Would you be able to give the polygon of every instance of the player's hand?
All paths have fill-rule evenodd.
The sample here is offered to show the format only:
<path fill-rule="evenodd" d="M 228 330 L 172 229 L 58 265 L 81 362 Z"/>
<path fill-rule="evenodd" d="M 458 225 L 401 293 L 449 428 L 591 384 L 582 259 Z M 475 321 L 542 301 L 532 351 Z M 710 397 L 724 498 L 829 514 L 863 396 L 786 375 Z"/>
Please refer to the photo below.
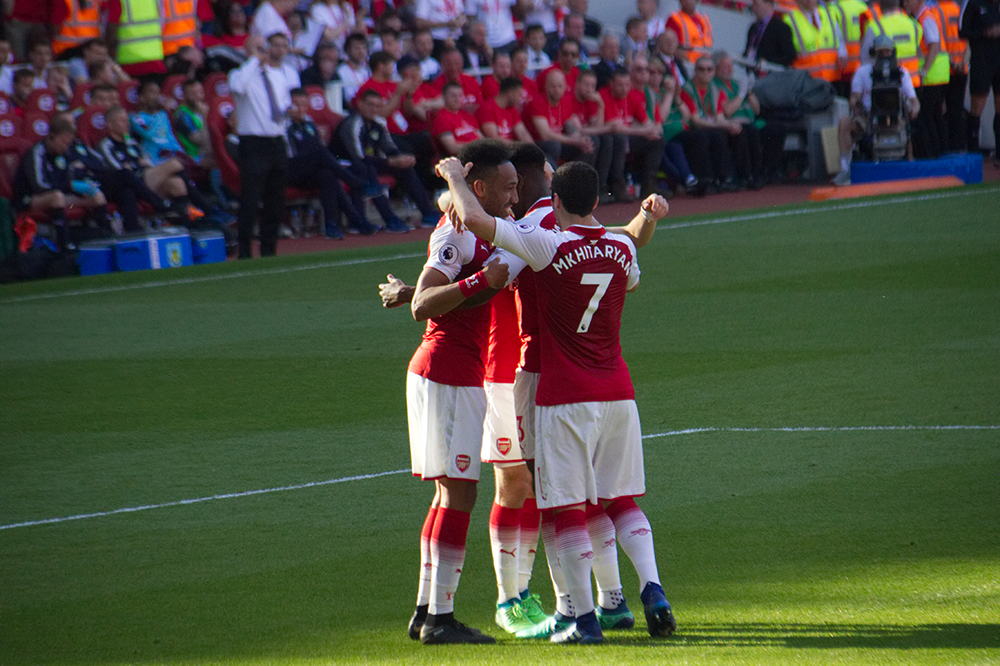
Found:
<path fill-rule="evenodd" d="M 646 217 L 657 221 L 667 216 L 669 209 L 669 204 L 665 198 L 657 194 L 653 194 L 645 198 L 641 204 L 641 209 Z"/>
<path fill-rule="evenodd" d="M 438 175 L 448 181 L 450 177 L 456 180 L 465 178 L 472 166 L 471 162 L 464 166 L 459 159 L 455 157 L 449 157 L 442 160 L 437 164 L 435 169 Z"/>
<path fill-rule="evenodd" d="M 259 35 L 252 35 L 246 38 L 244 45 L 245 51 L 251 56 L 257 57 L 258 59 L 263 61 L 266 56 L 266 45 L 264 39 Z"/>
<path fill-rule="evenodd" d="M 483 275 L 489 285 L 493 289 L 502 289 L 506 284 L 509 278 L 509 270 L 507 265 L 500 262 L 500 258 L 495 258 L 483 268 Z"/>
<path fill-rule="evenodd" d="M 403 281 L 390 274 L 387 277 L 388 282 L 379 285 L 379 292 L 384 308 L 394 308 L 403 305 L 408 304 L 410 300 L 408 296 L 412 297 L 412 293 L 407 293 L 412 290 L 412 287 L 407 287 Z"/>

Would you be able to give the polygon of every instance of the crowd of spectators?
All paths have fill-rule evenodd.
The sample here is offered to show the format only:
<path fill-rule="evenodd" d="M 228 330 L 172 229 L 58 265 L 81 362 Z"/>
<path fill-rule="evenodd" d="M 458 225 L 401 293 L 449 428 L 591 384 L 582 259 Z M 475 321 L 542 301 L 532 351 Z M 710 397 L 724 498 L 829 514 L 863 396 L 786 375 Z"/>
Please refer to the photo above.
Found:
<path fill-rule="evenodd" d="M 280 34 L 288 41 L 281 65 L 293 72 L 283 111 L 290 155 L 305 150 L 302 132 L 315 132 L 328 155 L 321 164 L 343 163 L 352 175 L 328 171 L 320 182 L 306 177 L 320 157 L 293 160 L 288 181 L 323 189 L 331 182 L 345 183 L 352 197 L 324 197 L 327 235 L 341 238 L 343 229 L 372 234 L 381 227 L 362 219 L 366 203 L 375 202 L 388 231 L 407 231 L 411 224 L 432 224 L 435 212 L 428 196 L 441 186 L 431 171 L 435 160 L 480 137 L 537 142 L 552 163 L 582 159 L 599 171 L 602 203 L 632 200 L 652 193 L 700 195 L 760 187 L 786 177 L 784 126 L 763 119 L 757 98 L 735 73 L 733 54 L 757 77 L 783 67 L 804 69 L 847 92 L 874 26 L 891 35 L 894 0 L 880 0 L 886 15 L 854 0 L 836 2 L 751 0 L 756 20 L 743 43 L 716 45 L 711 23 L 694 0 L 680 0 L 680 10 L 664 16 L 658 0 L 638 0 L 621 33 L 605 29 L 588 14 L 588 0 L 273 0 L 9 0 L 0 43 L 0 152 L 25 155 L 9 195 L 17 209 L 48 217 L 61 229 L 69 209 L 91 209 L 90 228 L 110 229 L 109 202 L 130 230 L 141 227 L 143 213 L 168 214 L 190 223 L 203 217 L 224 221 L 228 186 L 238 181 L 221 150 L 238 142 L 237 119 L 225 78 Z M 945 107 L 943 87 L 935 96 L 934 139 L 921 146 L 923 157 L 966 147 L 966 125 L 963 108 Z M 940 35 L 914 39 L 928 61 L 912 56 L 926 79 L 933 59 L 942 54 L 956 78 L 964 65 L 945 26 Z M 385 199 L 384 185 L 393 185 L 421 211 L 419 220 L 401 220 Z M 135 173 L 129 184 L 104 185 L 94 174 L 125 169 Z M 66 155 L 50 135 L 57 130 L 73 137 Z M 909 2 L 925 24 L 924 4 Z"/>

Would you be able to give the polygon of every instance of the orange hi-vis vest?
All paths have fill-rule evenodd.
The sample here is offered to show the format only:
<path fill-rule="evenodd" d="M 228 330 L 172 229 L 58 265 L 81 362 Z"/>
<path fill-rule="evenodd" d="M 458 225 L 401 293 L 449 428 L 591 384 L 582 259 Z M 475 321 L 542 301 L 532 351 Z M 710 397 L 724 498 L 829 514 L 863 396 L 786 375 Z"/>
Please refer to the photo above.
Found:
<path fill-rule="evenodd" d="M 792 13 L 785 16 L 783 20 L 792 28 L 793 40 L 797 56 L 791 67 L 807 71 L 812 77 L 836 83 L 841 77 L 838 65 L 838 39 L 834 22 L 827 7 L 821 5 L 817 8 L 820 18 L 820 27 L 813 26 L 812 18 L 806 15 L 801 9 L 797 9 Z"/>
<path fill-rule="evenodd" d="M 949 60 L 945 44 L 946 34 L 946 28 L 943 15 L 938 10 L 936 5 L 932 3 L 924 3 L 922 10 L 915 19 L 919 25 L 923 26 L 925 18 L 929 17 L 936 23 L 940 38 L 939 44 L 941 51 L 931 63 L 926 60 L 929 49 L 926 39 L 922 37 L 920 44 L 920 57 L 923 62 L 923 68 L 926 73 L 923 82 L 924 86 L 948 84 L 950 72 Z"/>
<path fill-rule="evenodd" d="M 674 19 L 680 24 L 682 31 L 680 46 L 692 49 L 703 49 L 710 50 L 713 46 L 713 33 L 711 24 L 707 16 L 699 12 L 691 15 L 679 10 L 670 17 Z M 692 50 L 688 52 L 688 58 L 692 63 L 709 54 L 703 51 Z"/>
<path fill-rule="evenodd" d="M 775 12 L 784 15 L 790 14 L 798 9 L 798 5 L 797 0 L 775 0 L 774 4 Z"/>
<path fill-rule="evenodd" d="M 953 0 L 938 0 L 937 9 L 941 17 L 940 23 L 945 26 L 945 30 L 942 34 L 942 48 L 948 52 L 952 73 L 963 74 L 967 72 L 966 54 L 968 46 L 967 41 L 959 37 L 959 27 L 961 15 L 961 6 Z"/>
<path fill-rule="evenodd" d="M 885 35 L 891 38 L 895 44 L 897 63 L 905 67 L 910 74 L 914 88 L 920 87 L 921 83 L 919 72 L 921 66 L 920 61 L 920 43 L 922 39 L 922 29 L 916 21 L 900 10 L 894 10 L 875 17 L 870 26 L 876 36 Z"/>
<path fill-rule="evenodd" d="M 67 18 L 62 24 L 56 27 L 56 33 L 52 41 L 52 52 L 57 56 L 72 48 L 77 47 L 90 40 L 101 38 L 100 6 L 98 0 L 63 0 L 67 7 Z"/>
<path fill-rule="evenodd" d="M 163 0 L 164 14 L 163 29 L 164 56 L 174 55 L 182 46 L 194 46 L 198 35 L 195 0 Z"/>
<path fill-rule="evenodd" d="M 865 27 L 872 19 L 872 12 L 862 0 L 840 0 L 839 2 L 831 3 L 827 5 L 831 15 L 838 26 L 845 43 L 847 54 L 847 62 L 842 73 L 843 77 L 848 78 L 852 77 L 859 67 L 861 60 L 861 43 Z"/>

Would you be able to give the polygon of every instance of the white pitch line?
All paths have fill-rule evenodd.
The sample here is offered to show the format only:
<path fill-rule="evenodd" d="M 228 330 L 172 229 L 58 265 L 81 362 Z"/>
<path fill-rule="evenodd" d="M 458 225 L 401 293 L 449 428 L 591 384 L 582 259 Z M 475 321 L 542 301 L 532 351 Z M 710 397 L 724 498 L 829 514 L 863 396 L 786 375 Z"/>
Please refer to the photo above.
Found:
<path fill-rule="evenodd" d="M 90 295 L 168 286 L 209 282 L 228 279 L 290 273 L 300 271 L 356 265 L 422 257 L 424 253 L 410 253 L 383 257 L 327 262 L 299 266 L 236 272 L 227 274 L 172 280 L 160 280 L 113 287 L 101 287 L 23 296 L 0 300 L 0 305 L 63 297 Z M 999 188 L 994 187 L 954 190 L 920 195 L 904 195 L 887 199 L 865 200 L 856 202 L 806 206 L 780 211 L 775 211 L 658 225 L 657 229 L 670 230 L 745 221 L 764 220 L 810 213 L 821 213 L 906 203 L 952 198 L 995 194 Z"/>
<path fill-rule="evenodd" d="M 758 433 L 763 432 L 843 432 L 866 431 L 942 431 L 965 430 L 1000 430 L 1000 425 L 932 425 L 928 426 L 906 425 L 899 426 L 824 426 L 812 427 L 808 426 L 798 427 L 715 427 L 694 428 L 643 435 L 643 439 L 650 439 L 708 432 Z"/>
<path fill-rule="evenodd" d="M 106 516 L 201 503 L 215 500 L 239 498 L 257 495 L 310 488 L 360 480 L 364 480 L 409 472 L 409 469 L 391 471 L 345 477 L 295 485 L 222 494 L 204 497 L 133 507 L 120 508 L 114 510 L 32 521 L 28 521 L 0 526 L 0 530 L 59 523 Z"/>
<path fill-rule="evenodd" d="M 122 508 L 106 511 L 0 525 L 0 531 L 10 529 L 68 522 L 78 520 L 202 503 L 215 500 L 239 498 L 272 493 L 305 489 L 353 481 L 365 480 L 410 472 L 410 468 L 391 471 L 372 473 L 286 486 L 229 493 L 162 503 Z M 744 427 L 711 427 L 693 428 L 643 435 L 643 439 L 649 439 L 712 432 L 754 433 L 761 432 L 780 432 L 785 433 L 808 432 L 900 431 L 925 431 L 1000 430 L 1000 425 L 902 425 L 898 426 L 860 426 Z"/>

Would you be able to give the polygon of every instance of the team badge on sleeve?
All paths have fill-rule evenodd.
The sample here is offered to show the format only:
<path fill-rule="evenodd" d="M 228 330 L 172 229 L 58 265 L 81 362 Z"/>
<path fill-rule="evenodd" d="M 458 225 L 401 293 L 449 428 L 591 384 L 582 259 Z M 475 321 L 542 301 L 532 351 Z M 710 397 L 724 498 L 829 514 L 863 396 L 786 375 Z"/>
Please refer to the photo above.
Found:
<path fill-rule="evenodd" d="M 457 248 L 452 244 L 445 244 L 439 251 L 439 259 L 443 264 L 448 265 L 454 264 L 458 259 L 459 254 Z"/>

